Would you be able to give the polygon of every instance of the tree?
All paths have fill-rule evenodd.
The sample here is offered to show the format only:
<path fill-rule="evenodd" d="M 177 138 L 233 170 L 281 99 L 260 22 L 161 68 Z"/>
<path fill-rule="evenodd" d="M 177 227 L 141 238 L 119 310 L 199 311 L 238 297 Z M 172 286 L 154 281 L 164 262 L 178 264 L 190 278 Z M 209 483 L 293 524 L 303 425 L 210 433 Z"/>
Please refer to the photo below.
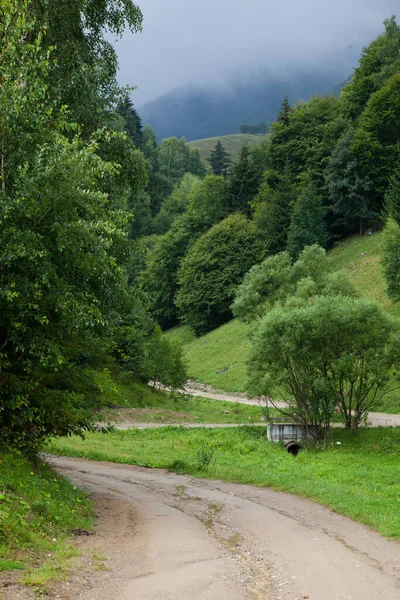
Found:
<path fill-rule="evenodd" d="M 229 183 L 229 189 L 228 191 L 230 212 L 240 212 L 246 215 L 250 215 L 251 209 L 251 204 L 258 191 L 262 178 L 262 172 L 258 164 L 253 161 L 248 145 L 244 145 L 241 150 L 238 162 L 233 166 Z"/>
<path fill-rule="evenodd" d="M 154 219 L 152 227 L 154 232 L 159 234 L 166 233 L 174 221 L 188 209 L 193 196 L 199 188 L 201 184 L 200 178 L 190 173 L 185 173 L 179 183 L 176 184 L 174 189 L 170 196 L 164 200 L 160 210 Z"/>
<path fill-rule="evenodd" d="M 400 224 L 400 161 L 397 166 L 393 172 L 389 181 L 389 186 L 385 194 L 384 207 L 384 212 L 386 216 L 393 219 Z"/>
<path fill-rule="evenodd" d="M 399 301 L 400 297 L 400 225 L 394 218 L 389 218 L 384 231 L 383 246 L 383 264 L 385 277 L 386 279 L 388 296 L 395 301 Z"/>
<path fill-rule="evenodd" d="M 292 108 L 289 102 L 289 99 L 287 94 L 285 94 L 284 98 L 277 116 L 277 122 L 281 124 L 283 127 L 287 127 L 289 125 L 292 112 Z"/>
<path fill-rule="evenodd" d="M 390 387 L 392 371 L 398 363 L 400 356 L 398 330 L 394 322 L 377 303 L 335 296 L 331 297 L 317 297 L 311 305 L 293 309 L 278 306 L 265 316 L 253 336 L 253 345 L 249 361 L 249 392 L 253 395 L 277 399 L 281 393 L 288 406 L 279 410 L 304 426 L 315 439 L 323 439 L 327 443 L 331 417 L 336 406 L 340 409 L 339 414 L 348 430 L 355 430 L 370 410 L 377 406 Z"/>
<path fill-rule="evenodd" d="M 319 193 L 323 183 L 323 173 L 334 143 L 346 128 L 347 124 L 341 114 L 341 106 L 339 100 L 331 96 L 314 96 L 307 102 L 299 102 L 290 112 L 288 116 L 286 112 L 272 125 L 270 153 L 273 168 L 282 173 L 288 170 L 295 177 L 307 171 Z"/>
<path fill-rule="evenodd" d="M 178 314 L 174 300 L 178 287 L 178 270 L 182 260 L 190 247 L 202 233 L 197 216 L 192 213 L 186 213 L 177 218 L 168 232 L 159 238 L 148 253 L 146 269 L 141 274 L 140 279 L 142 288 L 148 299 L 151 313 L 160 325 L 165 328 L 178 324 Z"/>
<path fill-rule="evenodd" d="M 29 16 L 36 25 L 32 32 L 33 37 L 45 30 L 46 34 L 43 40 L 45 50 L 51 48 L 53 59 L 49 66 L 49 87 L 59 106 L 68 106 L 70 121 L 81 125 L 85 137 L 101 126 L 114 114 L 116 102 L 125 94 L 116 81 L 118 62 L 116 51 L 109 41 L 109 37 L 119 38 L 127 27 L 133 34 L 142 30 L 142 12 L 131 0 L 44 0 L 30 0 L 29 5 Z"/>
<path fill-rule="evenodd" d="M 244 275 L 252 265 L 262 260 L 265 255 L 262 239 L 255 226 L 242 215 L 231 215 L 223 221 L 215 225 L 194 243 L 181 263 L 178 276 L 179 289 L 175 300 L 180 316 L 184 322 L 192 327 L 197 334 L 201 334 L 218 326 L 229 319 L 232 315 L 230 307 L 236 288 L 241 282 Z"/>
<path fill-rule="evenodd" d="M 295 203 L 297 195 L 297 191 L 290 174 L 287 168 L 283 175 L 279 175 L 276 171 L 264 171 L 263 180 L 258 193 L 254 200 L 254 220 L 257 226 L 263 234 L 269 253 L 274 254 L 283 250 L 286 248 L 288 235 L 293 207 Z"/>
<path fill-rule="evenodd" d="M 142 149 L 143 143 L 142 121 L 134 106 L 130 98 L 127 93 L 124 98 L 118 103 L 117 112 L 124 120 L 124 124 L 123 128 L 138 149 Z"/>
<path fill-rule="evenodd" d="M 371 205 L 370 192 L 372 184 L 368 176 L 363 176 L 361 167 L 352 148 L 355 132 L 351 127 L 338 141 L 334 148 L 325 172 L 325 184 L 330 202 L 330 210 L 341 218 L 338 225 L 342 233 L 352 233 L 357 226 L 361 235 L 363 231 L 363 222 L 377 218 L 378 213 Z"/>
<path fill-rule="evenodd" d="M 308 184 L 302 189 L 293 209 L 288 235 L 288 244 L 287 248 L 290 255 L 295 261 L 298 258 L 305 247 L 316 244 L 322 247 L 326 248 L 329 238 L 324 220 L 325 210 L 322 204 L 322 198 L 316 194 L 312 184 Z"/>
<path fill-rule="evenodd" d="M 1 443 L 34 455 L 47 437 L 80 433 L 94 427 L 94 409 L 98 408 L 100 388 L 96 383 L 106 365 L 112 364 L 121 342 L 121 332 L 127 330 L 139 311 L 145 311 L 129 284 L 128 265 L 132 246 L 126 234 L 131 216 L 125 198 L 142 193 L 146 180 L 145 159 L 126 136 L 104 128 L 92 135 L 69 122 L 64 110 L 58 110 L 58 97 L 54 98 L 48 85 L 54 64 L 53 54 L 43 48 L 42 28 L 32 19 L 31 5 L 23 0 L 9 2 L 5 0 L 1 6 L 0 60 L 2 79 L 0 89 L 0 113 L 3 120 L 3 143 L 2 188 L 0 192 L 1 245 L 0 270 L 0 415 Z M 147 315 L 148 328 L 143 333 L 135 350 L 137 355 L 156 354 L 150 348 L 157 340 L 155 325 Z M 160 376 L 167 381 L 166 366 Z M 130 4 L 129 0 L 123 4 L 128 11 Z M 92 9 L 100 8 L 95 0 Z"/>
<path fill-rule="evenodd" d="M 251 322 L 259 320 L 277 304 L 291 304 L 296 307 L 308 304 L 313 297 L 325 295 L 330 296 L 358 297 L 357 291 L 345 271 L 330 272 L 326 251 L 318 245 L 305 247 L 294 264 L 288 252 L 283 252 L 268 257 L 260 263 L 251 268 L 244 278 L 242 284 L 238 287 L 232 309 L 235 316 L 246 322 Z"/>
<path fill-rule="evenodd" d="M 207 160 L 210 162 L 212 170 L 214 175 L 220 176 L 227 177 L 228 172 L 228 168 L 231 161 L 230 156 L 225 150 L 220 140 L 219 139 L 215 147 L 211 152 L 210 156 Z"/>
<path fill-rule="evenodd" d="M 202 229 L 205 230 L 217 223 L 228 215 L 228 189 L 226 180 L 223 177 L 214 175 L 208 175 L 195 190 L 190 199 L 189 207 L 189 211 L 197 216 L 202 225 Z"/>

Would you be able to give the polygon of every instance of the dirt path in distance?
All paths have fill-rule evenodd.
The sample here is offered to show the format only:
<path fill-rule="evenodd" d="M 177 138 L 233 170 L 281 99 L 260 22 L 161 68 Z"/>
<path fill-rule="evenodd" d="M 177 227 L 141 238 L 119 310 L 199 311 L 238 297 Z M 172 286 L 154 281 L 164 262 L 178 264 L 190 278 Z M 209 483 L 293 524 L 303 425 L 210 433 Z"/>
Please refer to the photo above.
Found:
<path fill-rule="evenodd" d="M 260 404 L 258 400 L 250 399 L 246 398 L 246 395 L 241 393 L 234 394 L 230 394 L 220 391 L 221 390 L 215 391 L 210 386 L 189 384 L 183 390 L 188 394 L 199 397 L 230 402 L 259 406 Z M 368 420 L 372 427 L 385 426 L 395 427 L 400 426 L 400 414 L 377 413 L 371 412 L 368 415 Z M 285 402 L 275 402 L 275 406 L 285 407 Z"/>

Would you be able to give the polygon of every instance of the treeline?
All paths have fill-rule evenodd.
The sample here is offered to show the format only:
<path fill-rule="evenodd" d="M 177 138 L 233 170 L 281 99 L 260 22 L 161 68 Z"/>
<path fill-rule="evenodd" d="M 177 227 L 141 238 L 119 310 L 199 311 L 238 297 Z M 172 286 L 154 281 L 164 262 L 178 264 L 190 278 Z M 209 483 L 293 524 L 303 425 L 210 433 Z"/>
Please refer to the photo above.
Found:
<path fill-rule="evenodd" d="M 252 125 L 242 124 L 240 127 L 240 131 L 242 134 L 259 135 L 263 135 L 267 133 L 268 133 L 269 126 L 265 123 L 260 123 L 257 125 Z"/>
<path fill-rule="evenodd" d="M 202 333 L 231 318 L 230 305 L 236 288 L 251 262 L 258 263 L 266 256 L 286 251 L 294 261 L 306 246 L 317 244 L 324 248 L 343 237 L 381 227 L 387 212 L 384 199 L 391 179 L 399 168 L 398 132 L 400 125 L 400 29 L 393 17 L 385 22 L 385 31 L 363 51 L 359 65 L 339 96 L 315 96 L 292 107 L 286 95 L 268 137 L 257 149 L 243 148 L 237 163 L 231 166 L 222 145 L 217 146 L 209 158 L 214 172 L 204 178 L 188 175 L 176 184 L 173 192 L 162 204 L 154 222 L 170 225 L 160 236 L 142 239 L 138 246 L 145 247 L 141 286 L 150 301 L 153 314 L 164 328 L 182 321 L 194 327 L 197 333 Z"/>
<path fill-rule="evenodd" d="M 141 220 L 132 223 L 133 209 L 150 216 L 186 171 L 202 175 L 204 169 L 196 152 L 189 151 L 178 139 L 158 147 L 151 133 L 141 129 L 140 120 L 116 81 L 117 57 L 104 32 L 119 36 L 126 26 L 134 33 L 141 29 L 142 13 L 130 0 L 79 0 L 75 3 L 68 0 L 5 0 L 0 6 L 0 121 L 1 142 L 0 239 L 0 426 L 2 447 L 15 447 L 33 455 L 48 436 L 78 433 L 95 427 L 94 416 L 99 407 L 99 396 L 113 386 L 112 376 L 141 381 L 157 381 L 176 389 L 187 379 L 180 349 L 167 341 L 149 312 L 147 301 L 136 280 L 135 247 L 131 239 Z M 180 149 L 179 160 L 171 149 L 174 144 Z"/>

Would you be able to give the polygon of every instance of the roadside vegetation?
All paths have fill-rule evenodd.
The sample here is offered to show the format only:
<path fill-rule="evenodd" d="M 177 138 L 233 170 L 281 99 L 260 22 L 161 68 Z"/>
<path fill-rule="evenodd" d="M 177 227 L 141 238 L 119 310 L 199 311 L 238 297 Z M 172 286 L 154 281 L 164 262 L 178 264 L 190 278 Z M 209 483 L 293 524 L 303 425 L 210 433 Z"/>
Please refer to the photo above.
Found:
<path fill-rule="evenodd" d="M 178 423 L 207 424 L 234 424 L 259 423 L 264 420 L 264 414 L 261 406 L 254 406 L 242 404 L 238 402 L 228 402 L 203 398 L 199 396 L 191 396 L 178 393 L 173 394 L 138 383 L 113 381 L 113 395 L 104 391 L 107 396 L 101 403 L 108 406 L 98 414 L 99 421 L 108 421 L 112 424 L 121 422 L 136 423 L 147 423 L 151 422 L 173 424 Z"/>
<path fill-rule="evenodd" d="M 356 433 L 350 434 L 343 430 L 332 429 L 328 450 L 312 448 L 303 451 L 296 457 L 284 452 L 281 445 L 267 441 L 264 428 L 247 427 L 231 430 L 215 429 L 206 431 L 171 428 L 152 430 L 117 432 L 104 436 L 90 433 L 84 441 L 79 438 L 60 439 L 49 444 L 47 450 L 56 454 L 168 469 L 196 476 L 271 487 L 313 499 L 332 508 L 339 513 L 369 525 L 384 535 L 400 539 L 400 513 L 399 508 L 400 486 L 398 475 L 399 463 L 400 428 L 361 429 Z"/>
<path fill-rule="evenodd" d="M 17 452 L 6 452 L 1 454 L 0 467 L 0 571 L 18 571 L 20 582 L 33 586 L 39 593 L 45 591 L 48 580 L 66 578 L 71 564 L 70 559 L 79 553 L 76 545 L 71 544 L 71 536 L 93 528 L 94 516 L 91 503 L 83 492 L 77 489 L 63 477 L 56 474 L 45 464 L 39 461 L 35 466 Z"/>

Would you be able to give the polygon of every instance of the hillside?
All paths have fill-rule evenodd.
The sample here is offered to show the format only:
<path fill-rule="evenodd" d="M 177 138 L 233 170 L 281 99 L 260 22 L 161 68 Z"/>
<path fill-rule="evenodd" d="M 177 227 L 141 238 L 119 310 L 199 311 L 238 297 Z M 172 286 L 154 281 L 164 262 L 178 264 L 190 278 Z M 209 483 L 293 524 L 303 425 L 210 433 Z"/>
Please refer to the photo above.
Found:
<path fill-rule="evenodd" d="M 189 376 L 198 381 L 231 392 L 245 392 L 246 368 L 246 361 L 250 347 L 250 343 L 247 335 L 247 325 L 237 320 L 232 321 L 196 340 L 187 327 L 177 327 L 167 334 L 179 338 L 184 343 L 189 363 Z M 332 270 L 345 269 L 348 273 L 358 288 L 362 296 L 379 301 L 391 314 L 400 316 L 400 307 L 392 303 L 387 296 L 385 290 L 386 286 L 380 262 L 381 254 L 381 232 L 368 236 L 351 238 L 337 244 L 329 253 Z"/>
<path fill-rule="evenodd" d="M 192 149 L 197 148 L 200 152 L 201 159 L 205 161 L 209 158 L 211 152 L 215 147 L 218 141 L 222 143 L 226 152 L 231 156 L 232 161 L 236 161 L 242 147 L 245 143 L 251 146 L 256 146 L 266 139 L 266 136 L 245 134 L 231 134 L 233 135 L 205 138 L 188 142 L 188 146 Z"/>
<path fill-rule="evenodd" d="M 285 94 L 288 94 L 292 106 L 301 100 L 306 101 L 314 94 L 329 94 L 347 74 L 343 73 L 317 73 L 283 74 L 279 77 L 263 72 L 255 80 L 243 75 L 222 89 L 191 86 L 178 88 L 140 107 L 140 113 L 143 123 L 151 125 L 160 141 L 164 138 L 173 137 L 184 137 L 189 141 L 216 136 L 223 136 L 239 132 L 241 123 L 252 125 L 262 122 L 268 123 L 275 118 Z"/>

